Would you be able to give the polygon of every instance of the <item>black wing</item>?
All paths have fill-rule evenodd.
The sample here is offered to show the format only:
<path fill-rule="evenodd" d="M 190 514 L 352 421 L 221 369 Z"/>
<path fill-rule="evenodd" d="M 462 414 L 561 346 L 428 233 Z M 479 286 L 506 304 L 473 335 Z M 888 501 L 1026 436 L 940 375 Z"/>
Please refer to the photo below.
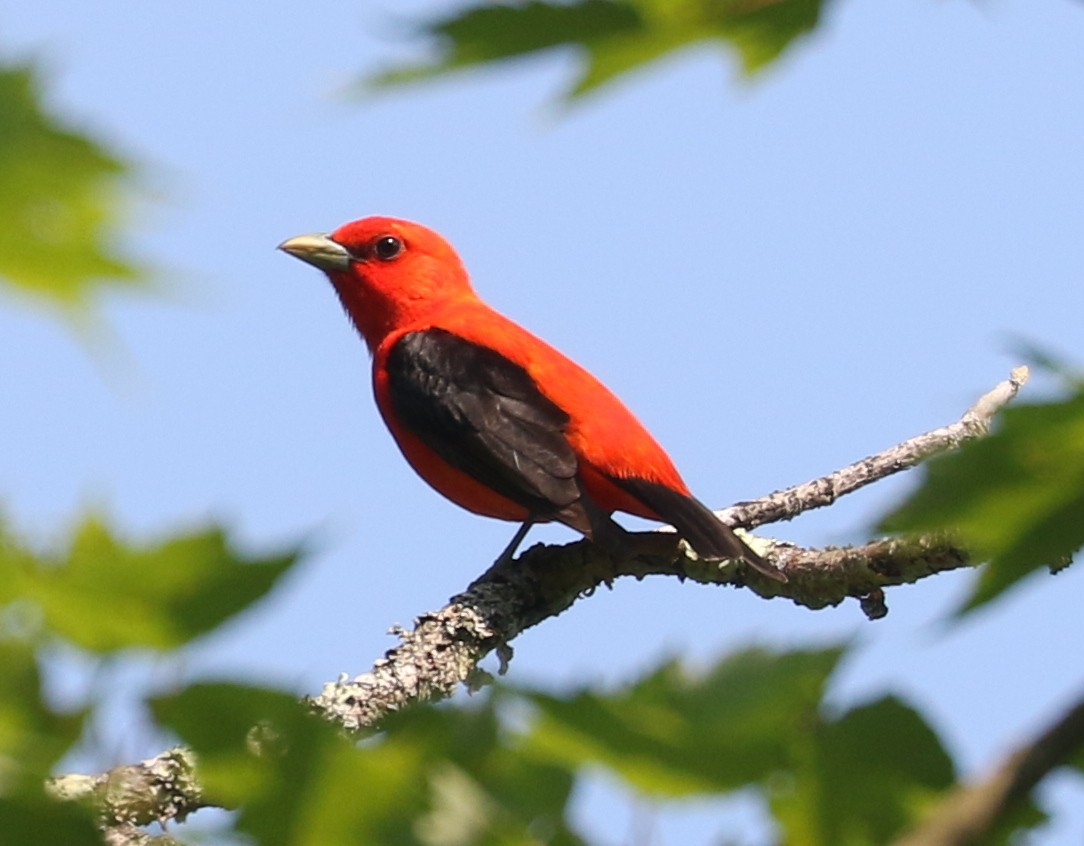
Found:
<path fill-rule="evenodd" d="M 570 417 L 541 393 L 527 371 L 495 351 L 444 330 L 434 328 L 406 334 L 393 345 L 387 359 L 391 404 L 400 421 L 448 463 L 539 517 L 552 517 L 580 499 L 582 492 L 577 478 L 578 460 L 564 434 Z"/>

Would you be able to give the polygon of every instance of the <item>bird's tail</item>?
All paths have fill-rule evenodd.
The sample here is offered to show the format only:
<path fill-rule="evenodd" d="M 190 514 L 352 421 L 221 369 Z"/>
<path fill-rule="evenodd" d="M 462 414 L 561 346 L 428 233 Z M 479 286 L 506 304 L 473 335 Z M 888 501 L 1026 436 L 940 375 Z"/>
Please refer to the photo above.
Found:
<path fill-rule="evenodd" d="M 743 541 L 708 508 L 692 496 L 675 491 L 663 485 L 639 479 L 614 479 L 615 482 L 652 509 L 663 520 L 674 526 L 680 536 L 689 543 L 700 557 L 711 560 L 740 559 L 771 579 L 782 582 L 787 581 L 786 576 L 766 561 Z"/>

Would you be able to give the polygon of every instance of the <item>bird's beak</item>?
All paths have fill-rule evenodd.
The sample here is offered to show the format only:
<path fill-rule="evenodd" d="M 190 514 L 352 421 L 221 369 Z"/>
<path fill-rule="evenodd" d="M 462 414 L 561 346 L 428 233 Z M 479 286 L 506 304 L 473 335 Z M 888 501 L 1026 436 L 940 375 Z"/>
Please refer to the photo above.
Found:
<path fill-rule="evenodd" d="M 278 245 L 279 249 L 322 270 L 329 271 L 335 270 L 342 271 L 349 269 L 353 257 L 347 249 L 326 235 L 320 234 L 308 234 L 290 238 Z"/>

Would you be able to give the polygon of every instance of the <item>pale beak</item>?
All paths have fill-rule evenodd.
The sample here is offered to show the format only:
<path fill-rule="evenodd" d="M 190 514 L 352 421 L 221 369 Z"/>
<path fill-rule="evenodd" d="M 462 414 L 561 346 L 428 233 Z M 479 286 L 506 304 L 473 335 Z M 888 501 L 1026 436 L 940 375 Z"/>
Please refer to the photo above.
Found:
<path fill-rule="evenodd" d="M 329 271 L 345 271 L 349 268 L 353 258 L 347 249 L 324 234 L 307 234 L 290 238 L 278 245 L 279 249 L 322 270 Z"/>

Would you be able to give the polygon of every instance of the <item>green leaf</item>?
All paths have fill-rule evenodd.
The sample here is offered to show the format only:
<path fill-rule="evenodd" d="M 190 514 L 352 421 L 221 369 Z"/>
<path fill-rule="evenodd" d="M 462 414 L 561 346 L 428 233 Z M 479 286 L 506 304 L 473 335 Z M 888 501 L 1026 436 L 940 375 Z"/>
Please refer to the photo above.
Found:
<path fill-rule="evenodd" d="M 585 45 L 590 42 L 641 28 L 642 22 L 633 4 L 608 0 L 584 0 L 574 3 L 556 3 L 531 0 L 525 3 L 509 4 L 490 3 L 468 8 L 452 17 L 434 21 L 417 27 L 422 35 L 438 40 L 441 56 L 434 62 L 409 66 L 380 73 L 366 81 L 375 88 L 433 78 L 457 70 L 530 54 L 565 45 Z"/>
<path fill-rule="evenodd" d="M 141 271 L 119 255 L 114 241 L 130 172 L 128 166 L 90 138 L 67 127 L 41 105 L 40 80 L 32 65 L 0 67 L 0 221 L 0 281 L 13 289 L 57 305 L 76 308 L 85 306 L 92 295 L 105 286 L 131 287 L 141 283 Z"/>
<path fill-rule="evenodd" d="M 436 41 L 438 55 L 432 60 L 383 72 L 368 78 L 367 85 L 377 88 L 440 77 L 456 71 L 562 47 L 574 48 L 582 58 L 583 69 L 568 95 L 574 98 L 671 52 L 703 42 L 714 42 L 733 52 L 747 75 L 763 69 L 779 57 L 798 37 L 816 28 L 827 0 L 581 0 L 569 3 L 532 0 L 514 3 L 487 3 L 469 7 L 454 16 L 420 25 L 419 33 Z"/>
<path fill-rule="evenodd" d="M 574 772 L 559 764 L 538 760 L 520 749 L 517 737 L 503 730 L 494 707 L 494 697 L 489 697 L 471 707 L 416 707 L 394 715 L 382 724 L 387 733 L 385 744 L 408 744 L 428 751 L 425 774 L 428 782 L 429 810 L 417 819 L 415 827 L 421 840 L 429 843 L 526 844 L 548 843 L 557 846 L 580 846 L 582 840 L 569 828 L 566 813 L 574 782 Z"/>
<path fill-rule="evenodd" d="M 477 708 L 418 707 L 392 716 L 383 732 L 358 745 L 299 705 L 291 695 L 228 684 L 198 684 L 150 703 L 156 718 L 179 734 L 197 752 L 198 776 L 210 800 L 240 809 L 236 828 L 257 838 L 261 846 L 336 844 L 426 844 L 459 843 L 525 846 L 544 842 L 560 846 L 583 846 L 564 821 L 564 813 L 572 785 L 571 773 L 521 755 L 502 731 L 489 702 Z"/>
<path fill-rule="evenodd" d="M 52 800 L 39 791 L 37 796 L 20 795 L 15 797 L 7 796 L 0 797 L 0 830 L 3 834 L 3 842 L 12 846 L 39 844 L 45 846 L 102 846 L 102 838 L 89 811 L 80 805 L 71 802 L 63 803 Z"/>
<path fill-rule="evenodd" d="M 425 810 L 427 786 L 425 767 L 431 751 L 417 744 L 375 742 L 361 749 L 326 722 L 311 714 L 290 695 L 231 684 L 199 684 L 151 703 L 153 712 L 162 723 L 174 729 L 197 752 L 199 777 L 213 801 L 240 808 L 236 829 L 254 836 L 262 846 L 325 846 L 329 844 L 417 844 L 411 824 Z"/>
<path fill-rule="evenodd" d="M 1084 394 L 1078 391 L 1062 402 L 1012 407 L 999 414 L 999 425 L 992 435 L 972 442 L 955 453 L 936 458 L 928 464 L 923 485 L 881 524 L 884 530 L 900 532 L 955 531 L 977 560 L 988 560 L 961 612 L 973 609 L 995 598 L 1024 577 L 1042 567 L 1057 567 L 1084 544 Z"/>
<path fill-rule="evenodd" d="M 300 558 L 297 550 L 270 557 L 246 557 L 234 549 L 220 527 L 175 536 L 145 546 L 119 540 L 99 518 L 88 518 L 76 529 L 67 554 L 39 556 L 0 531 L 0 603 L 16 600 L 39 607 L 46 628 L 89 650 L 105 652 L 134 647 L 171 650 L 215 628 L 263 597 Z"/>
<path fill-rule="evenodd" d="M 745 73 L 752 74 L 771 65 L 798 37 L 815 30 L 827 0 L 730 0 L 730 2 L 709 3 L 715 10 L 714 21 L 723 40 L 737 51 Z"/>
<path fill-rule="evenodd" d="M 10 795 L 18 790 L 30 796 L 40 793 L 44 778 L 59 759 L 71 748 L 81 735 L 85 712 L 57 714 L 43 700 L 37 661 L 30 645 L 14 641 L 0 641 L 0 795 Z M 0 831 L 8 830 L 0 824 Z"/>
<path fill-rule="evenodd" d="M 1032 795 L 1028 795 L 1006 810 L 985 837 L 984 846 L 1017 846 L 1030 841 L 1023 836 L 1051 822 L 1051 816 L 1036 804 Z"/>
<path fill-rule="evenodd" d="M 610 37 L 585 44 L 585 65 L 568 93 L 568 99 L 574 99 L 591 92 L 624 75 L 642 69 L 671 52 L 689 46 L 691 41 L 687 33 L 666 28 L 643 27 L 637 31 L 629 33 L 617 33 Z"/>
<path fill-rule="evenodd" d="M 729 656 L 703 676 L 694 676 L 675 663 L 667 664 L 626 690 L 609 695 L 585 691 L 565 700 L 535 692 L 529 698 L 540 708 L 540 716 L 526 747 L 539 759 L 560 762 L 573 768 L 589 763 L 605 765 L 639 789 L 652 794 L 678 796 L 719 792 L 770 780 L 777 773 L 791 769 L 796 740 L 815 727 L 824 686 L 843 653 L 842 647 L 780 654 L 752 648 Z"/>
<path fill-rule="evenodd" d="M 777 784 L 770 793 L 775 817 L 785 833 L 785 842 L 810 846 L 872 846 L 888 842 L 914 822 L 935 799 L 954 782 L 954 764 L 935 733 L 914 709 L 895 698 L 888 696 L 850 710 L 837 719 L 824 721 L 814 733 L 806 754 L 800 757 L 791 778 Z"/>

